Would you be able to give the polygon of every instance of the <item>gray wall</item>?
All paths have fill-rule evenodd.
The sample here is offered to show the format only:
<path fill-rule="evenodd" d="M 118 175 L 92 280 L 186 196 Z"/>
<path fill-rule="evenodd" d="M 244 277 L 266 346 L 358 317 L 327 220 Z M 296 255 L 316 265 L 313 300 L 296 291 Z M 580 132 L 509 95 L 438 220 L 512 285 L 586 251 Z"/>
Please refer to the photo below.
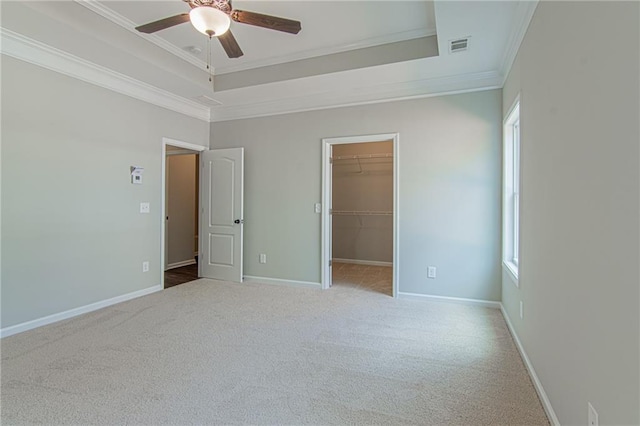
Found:
<path fill-rule="evenodd" d="M 562 425 L 587 424 L 587 401 L 598 411 L 600 425 L 640 425 L 639 324 L 639 137 L 639 4 L 635 2 L 540 2 L 504 89 L 504 114 L 519 92 L 521 97 L 521 240 L 519 289 L 505 276 L 503 280 L 503 303 Z M 524 319 L 519 318 L 519 300 L 524 303 Z"/>
<path fill-rule="evenodd" d="M 160 237 L 163 221 L 161 215 L 161 182 L 162 136 L 207 146 L 209 124 L 28 64 L 2 56 L 2 192 L 2 328 L 161 284 Z M 130 169 L 133 165 L 145 168 L 143 185 L 130 184 Z M 139 214 L 139 203 L 145 201 L 151 204 L 151 214 Z M 150 272 L 142 273 L 143 260 L 150 261 Z"/>
<path fill-rule="evenodd" d="M 500 234 L 501 90 L 494 90 L 467 94 L 326 110 L 216 123 L 211 124 L 211 148 L 245 147 L 245 275 L 316 282 L 320 282 L 320 215 L 314 213 L 313 205 L 321 200 L 321 138 L 399 132 L 400 261 L 398 266 L 400 274 L 399 291 L 426 294 L 496 300 L 500 300 Z M 426 280 L 426 264 L 438 266 L 438 279 Z M 268 264 L 258 264 L 258 253 L 267 253 Z"/>
<path fill-rule="evenodd" d="M 167 215 L 169 219 L 167 225 L 167 262 L 169 266 L 187 261 L 193 261 L 197 246 L 197 201 L 198 197 L 196 181 L 197 165 L 197 155 L 193 154 L 168 155 L 166 163 L 167 193 Z"/>
<path fill-rule="evenodd" d="M 332 168 L 332 210 L 352 211 L 393 212 L 393 158 L 373 158 L 353 159 L 347 158 L 354 155 L 381 154 L 393 154 L 393 141 L 380 142 L 345 144 L 334 145 L 332 155 L 333 159 Z M 345 215 L 333 214 L 332 219 L 332 258 L 337 259 L 388 262 L 393 262 L 393 215 Z M 341 156 L 347 159 L 336 159 Z"/>

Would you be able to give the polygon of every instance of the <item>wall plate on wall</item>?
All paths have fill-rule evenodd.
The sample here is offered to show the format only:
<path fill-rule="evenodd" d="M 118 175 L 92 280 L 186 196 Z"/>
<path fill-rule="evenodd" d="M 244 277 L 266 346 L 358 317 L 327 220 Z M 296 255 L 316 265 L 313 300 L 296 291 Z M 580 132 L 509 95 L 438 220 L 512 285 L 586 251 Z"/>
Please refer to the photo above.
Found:
<path fill-rule="evenodd" d="M 144 169 L 145 168 L 135 166 L 131 166 L 131 183 L 136 184 L 142 184 L 142 177 Z"/>

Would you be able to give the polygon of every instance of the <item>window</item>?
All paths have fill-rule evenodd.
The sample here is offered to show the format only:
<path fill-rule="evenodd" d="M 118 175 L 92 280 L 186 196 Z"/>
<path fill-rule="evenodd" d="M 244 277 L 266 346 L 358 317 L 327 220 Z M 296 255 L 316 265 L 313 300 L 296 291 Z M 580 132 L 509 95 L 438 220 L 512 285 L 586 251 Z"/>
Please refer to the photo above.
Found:
<path fill-rule="evenodd" d="M 503 264 L 512 275 L 517 286 L 519 257 L 520 209 L 520 132 L 519 101 L 516 102 L 504 122 L 504 157 L 503 192 Z"/>

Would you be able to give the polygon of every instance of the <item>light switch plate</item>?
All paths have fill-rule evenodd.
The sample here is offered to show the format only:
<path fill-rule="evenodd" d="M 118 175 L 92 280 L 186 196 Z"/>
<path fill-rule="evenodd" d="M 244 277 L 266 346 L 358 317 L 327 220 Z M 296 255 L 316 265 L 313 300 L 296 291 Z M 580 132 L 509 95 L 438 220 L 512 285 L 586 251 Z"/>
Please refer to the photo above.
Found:
<path fill-rule="evenodd" d="M 437 270 L 435 266 L 429 266 L 428 269 L 428 273 L 427 277 L 431 279 L 435 279 L 436 278 L 436 274 Z"/>
<path fill-rule="evenodd" d="M 321 213 L 322 206 L 321 203 L 315 203 L 314 207 L 315 213 Z"/>
<path fill-rule="evenodd" d="M 150 203 L 146 202 L 142 202 L 141 204 L 140 202 L 140 213 L 150 213 Z"/>

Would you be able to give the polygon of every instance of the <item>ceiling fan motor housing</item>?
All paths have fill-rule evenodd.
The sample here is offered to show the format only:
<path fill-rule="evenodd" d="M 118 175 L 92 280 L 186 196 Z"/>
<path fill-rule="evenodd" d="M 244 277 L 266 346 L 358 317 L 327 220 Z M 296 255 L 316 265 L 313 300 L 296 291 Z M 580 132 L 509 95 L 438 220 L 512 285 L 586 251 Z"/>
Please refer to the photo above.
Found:
<path fill-rule="evenodd" d="M 202 7 L 202 6 L 207 7 L 212 7 L 217 9 L 227 14 L 231 14 L 232 10 L 231 0 L 182 0 L 189 4 L 191 8 Z"/>

